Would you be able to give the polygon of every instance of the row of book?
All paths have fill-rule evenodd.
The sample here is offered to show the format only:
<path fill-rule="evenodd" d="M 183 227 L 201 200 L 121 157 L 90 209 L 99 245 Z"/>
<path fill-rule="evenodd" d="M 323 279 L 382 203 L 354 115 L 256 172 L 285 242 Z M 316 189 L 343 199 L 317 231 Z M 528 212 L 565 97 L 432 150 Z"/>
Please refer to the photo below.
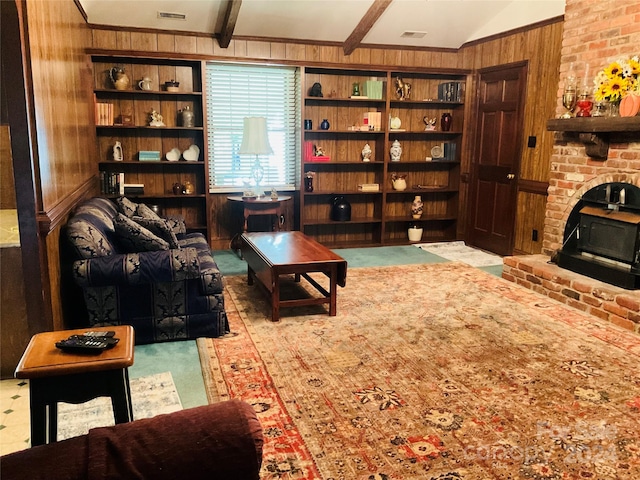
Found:
<path fill-rule="evenodd" d="M 129 184 L 125 183 L 125 176 L 124 172 L 112 172 L 100 171 L 100 183 L 101 193 L 107 195 L 144 195 L 144 184 Z"/>
<path fill-rule="evenodd" d="M 109 126 L 114 125 L 114 105 L 110 103 L 96 102 L 95 105 L 95 117 L 96 125 Z"/>
<path fill-rule="evenodd" d="M 442 83 L 438 85 L 438 101 L 459 102 L 463 102 L 464 100 L 465 83 L 458 81 L 448 82 Z"/>

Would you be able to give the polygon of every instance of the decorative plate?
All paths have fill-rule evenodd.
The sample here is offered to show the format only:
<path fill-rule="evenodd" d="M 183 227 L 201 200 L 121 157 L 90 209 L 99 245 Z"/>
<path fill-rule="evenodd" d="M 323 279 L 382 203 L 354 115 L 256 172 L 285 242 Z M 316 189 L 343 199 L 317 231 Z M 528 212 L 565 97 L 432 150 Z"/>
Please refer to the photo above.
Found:
<path fill-rule="evenodd" d="M 432 158 L 442 158 L 443 154 L 443 150 L 442 150 L 441 146 L 437 145 L 433 147 L 432 146 L 431 153 Z"/>
<path fill-rule="evenodd" d="M 397 117 L 392 117 L 390 121 L 390 125 L 391 129 L 400 129 L 401 125 L 401 121 L 400 118 L 396 116 Z"/>

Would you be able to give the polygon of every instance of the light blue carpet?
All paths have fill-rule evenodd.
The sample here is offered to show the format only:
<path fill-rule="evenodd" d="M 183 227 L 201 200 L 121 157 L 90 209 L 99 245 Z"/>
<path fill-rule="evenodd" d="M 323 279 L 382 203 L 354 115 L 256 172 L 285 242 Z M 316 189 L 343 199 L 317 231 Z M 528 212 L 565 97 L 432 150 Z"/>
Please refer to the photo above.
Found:
<path fill-rule="evenodd" d="M 170 371 L 184 409 L 207 404 L 207 402 L 197 348 L 195 341 L 178 341 L 135 346 L 134 355 L 134 364 L 129 370 L 130 378 L 137 378 Z"/>

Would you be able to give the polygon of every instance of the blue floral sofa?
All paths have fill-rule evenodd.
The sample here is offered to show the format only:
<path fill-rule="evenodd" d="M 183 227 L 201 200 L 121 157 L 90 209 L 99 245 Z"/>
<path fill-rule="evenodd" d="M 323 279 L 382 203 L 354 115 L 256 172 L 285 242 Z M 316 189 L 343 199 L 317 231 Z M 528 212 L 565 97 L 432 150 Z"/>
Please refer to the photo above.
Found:
<path fill-rule="evenodd" d="M 187 233 L 182 218 L 161 218 L 146 205 L 134 203 L 123 196 L 114 202 L 108 199 L 95 197 L 84 202 L 76 208 L 65 227 L 65 233 L 71 258 L 69 263 L 70 275 L 74 284 L 80 287 L 86 310 L 86 318 L 75 324 L 85 326 L 103 326 L 127 324 L 134 326 L 137 344 L 220 336 L 229 332 L 223 297 L 223 278 L 213 257 L 205 237 L 200 233 Z"/>

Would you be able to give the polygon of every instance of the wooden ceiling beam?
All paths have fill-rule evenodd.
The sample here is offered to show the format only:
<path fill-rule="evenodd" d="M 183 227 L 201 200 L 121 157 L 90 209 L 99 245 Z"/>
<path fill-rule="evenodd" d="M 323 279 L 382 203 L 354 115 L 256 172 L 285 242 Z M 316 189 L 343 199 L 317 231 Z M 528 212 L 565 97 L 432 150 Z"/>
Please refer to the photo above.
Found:
<path fill-rule="evenodd" d="M 222 48 L 228 48 L 233 35 L 242 1 L 243 0 L 226 0 L 222 5 L 226 4 L 224 19 L 223 21 L 218 39 L 219 46 Z"/>
<path fill-rule="evenodd" d="M 353 31 L 345 41 L 343 45 L 343 50 L 345 55 L 350 55 L 360 44 L 362 40 L 391 3 L 393 0 L 374 0 L 373 4 L 370 7 Z"/>

